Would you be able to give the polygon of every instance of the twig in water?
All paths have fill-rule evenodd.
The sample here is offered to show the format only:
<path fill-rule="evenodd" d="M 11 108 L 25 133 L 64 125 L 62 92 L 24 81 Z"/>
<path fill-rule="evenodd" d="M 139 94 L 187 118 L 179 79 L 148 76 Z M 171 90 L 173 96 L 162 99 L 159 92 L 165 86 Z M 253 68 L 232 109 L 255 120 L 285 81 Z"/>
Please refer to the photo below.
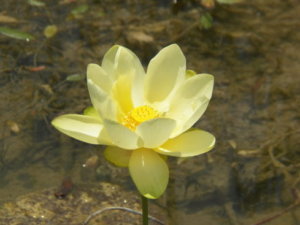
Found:
<path fill-rule="evenodd" d="M 269 217 L 264 219 L 263 220 L 258 222 L 259 223 L 252 224 L 255 225 L 260 225 L 265 224 L 285 214 L 294 208 L 298 206 L 299 206 L 300 201 L 298 200 L 296 201 L 292 204 L 286 208 L 281 211 L 280 211 L 272 216 Z"/>
<path fill-rule="evenodd" d="M 89 215 L 86 219 L 82 224 L 83 225 L 87 225 L 92 218 L 106 211 L 111 210 L 120 210 L 129 212 L 134 214 L 141 215 L 142 215 L 142 213 L 138 211 L 129 208 L 123 207 L 109 207 L 102 209 L 95 212 Z M 166 225 L 163 222 L 154 217 L 150 216 L 148 216 L 149 219 L 161 225 Z"/>

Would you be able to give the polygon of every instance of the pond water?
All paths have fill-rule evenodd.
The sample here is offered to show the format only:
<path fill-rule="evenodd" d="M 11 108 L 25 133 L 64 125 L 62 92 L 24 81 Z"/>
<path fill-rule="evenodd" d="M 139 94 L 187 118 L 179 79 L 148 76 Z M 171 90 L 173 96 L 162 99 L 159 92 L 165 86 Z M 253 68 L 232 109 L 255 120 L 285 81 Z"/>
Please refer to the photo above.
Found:
<path fill-rule="evenodd" d="M 300 225 L 300 197 L 298 193 L 300 185 L 300 129 L 299 125 L 300 105 L 300 63 L 300 4 L 298 0 L 256 0 L 233 4 L 217 4 L 213 7 L 205 6 L 205 1 L 181 1 L 174 6 L 172 1 L 98 0 L 72 0 L 18 1 L 1 1 L 0 18 L 0 109 L 1 113 L 0 144 L 0 202 L 3 208 L 9 202 L 15 202 L 20 196 L 58 186 L 67 176 L 77 187 L 96 186 L 100 181 L 119 185 L 124 191 L 135 192 L 135 188 L 126 169 L 116 168 L 104 160 L 102 154 L 103 146 L 93 146 L 79 142 L 61 134 L 51 126 L 50 122 L 55 116 L 66 113 L 81 113 L 90 103 L 84 76 L 88 63 L 100 63 L 104 53 L 115 43 L 123 45 L 134 51 L 146 66 L 159 49 L 171 43 L 178 43 L 186 56 L 188 69 L 208 73 L 215 75 L 215 86 L 212 100 L 206 112 L 195 126 L 213 133 L 218 140 L 214 150 L 207 154 L 181 161 L 174 158 L 169 159 L 171 176 L 168 188 L 164 196 L 151 203 L 164 209 L 166 225 L 258 225 L 262 224 L 279 225 Z M 209 14 L 213 18 L 210 28 L 205 29 L 203 19 Z M 89 167 L 82 167 L 90 157 L 98 162 Z"/>

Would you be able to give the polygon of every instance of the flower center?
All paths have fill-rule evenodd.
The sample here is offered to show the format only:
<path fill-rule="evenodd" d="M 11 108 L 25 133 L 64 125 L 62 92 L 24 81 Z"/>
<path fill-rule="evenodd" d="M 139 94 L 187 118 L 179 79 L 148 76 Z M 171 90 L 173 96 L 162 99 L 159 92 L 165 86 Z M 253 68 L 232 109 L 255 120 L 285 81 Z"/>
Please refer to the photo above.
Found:
<path fill-rule="evenodd" d="M 157 118 L 160 116 L 159 112 L 152 108 L 152 107 L 145 105 L 144 106 L 140 106 L 135 108 L 124 116 L 122 119 L 122 124 L 132 130 L 135 130 L 137 126 L 141 123 L 151 119 Z"/>

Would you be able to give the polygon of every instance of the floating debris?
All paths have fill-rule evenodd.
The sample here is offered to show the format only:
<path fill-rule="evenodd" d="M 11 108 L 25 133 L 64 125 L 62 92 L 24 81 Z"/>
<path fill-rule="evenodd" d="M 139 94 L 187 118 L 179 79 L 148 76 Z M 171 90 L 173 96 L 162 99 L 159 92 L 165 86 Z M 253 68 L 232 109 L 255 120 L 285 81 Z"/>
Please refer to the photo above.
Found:
<path fill-rule="evenodd" d="M 261 150 L 259 149 L 252 149 L 248 150 L 238 150 L 237 154 L 244 157 L 255 157 L 261 154 Z"/>
<path fill-rule="evenodd" d="M 130 32 L 126 33 L 126 39 L 129 43 L 134 45 L 135 44 L 140 44 L 138 45 L 142 46 L 146 44 L 153 44 L 154 42 L 154 38 L 150 35 L 147 34 L 142 31 L 128 31 Z"/>
<path fill-rule="evenodd" d="M 40 66 L 32 67 L 30 66 L 26 66 L 25 69 L 32 72 L 38 72 L 43 70 L 47 67 L 43 65 Z"/>
<path fill-rule="evenodd" d="M 0 23 L 17 23 L 20 21 L 16 19 L 16 18 L 9 16 L 1 14 L 0 15 Z"/>
<path fill-rule="evenodd" d="M 41 84 L 43 85 L 39 85 L 40 88 L 48 94 L 51 95 L 55 94 L 54 93 L 50 85 L 46 84 Z"/>
<path fill-rule="evenodd" d="M 201 6 L 202 4 L 205 8 L 212 9 L 215 7 L 215 1 L 213 0 L 202 0 L 201 2 Z"/>
<path fill-rule="evenodd" d="M 0 33 L 6 36 L 17 39 L 21 40 L 30 41 L 35 39 L 31 34 L 14 29 L 6 27 L 0 27 Z"/>
<path fill-rule="evenodd" d="M 12 131 L 14 133 L 19 133 L 20 131 L 19 125 L 15 122 L 10 120 L 9 120 L 6 122 L 8 127 L 9 127 L 10 131 Z"/>
<path fill-rule="evenodd" d="M 97 155 L 92 155 L 94 156 L 89 157 L 86 161 L 82 166 L 82 167 L 87 168 L 96 168 L 98 166 L 99 158 Z"/>
<path fill-rule="evenodd" d="M 49 25 L 47 26 L 46 26 L 43 32 L 44 36 L 47 38 L 51 38 L 56 35 L 56 34 L 58 30 L 57 26 L 55 25 Z"/>
<path fill-rule="evenodd" d="M 234 149 L 238 148 L 237 147 L 237 143 L 233 140 L 228 140 L 229 145 Z"/>

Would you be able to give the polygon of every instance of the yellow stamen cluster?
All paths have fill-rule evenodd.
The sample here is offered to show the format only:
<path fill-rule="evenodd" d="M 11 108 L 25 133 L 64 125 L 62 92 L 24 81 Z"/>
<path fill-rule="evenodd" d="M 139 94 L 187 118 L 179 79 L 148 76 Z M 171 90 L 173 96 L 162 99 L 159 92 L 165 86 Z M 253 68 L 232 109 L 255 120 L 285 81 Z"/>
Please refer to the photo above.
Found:
<path fill-rule="evenodd" d="M 137 126 L 141 123 L 151 119 L 157 118 L 160 116 L 159 112 L 152 108 L 152 107 L 145 105 L 144 106 L 140 106 L 135 108 L 122 118 L 122 124 L 132 130 L 135 130 Z"/>

